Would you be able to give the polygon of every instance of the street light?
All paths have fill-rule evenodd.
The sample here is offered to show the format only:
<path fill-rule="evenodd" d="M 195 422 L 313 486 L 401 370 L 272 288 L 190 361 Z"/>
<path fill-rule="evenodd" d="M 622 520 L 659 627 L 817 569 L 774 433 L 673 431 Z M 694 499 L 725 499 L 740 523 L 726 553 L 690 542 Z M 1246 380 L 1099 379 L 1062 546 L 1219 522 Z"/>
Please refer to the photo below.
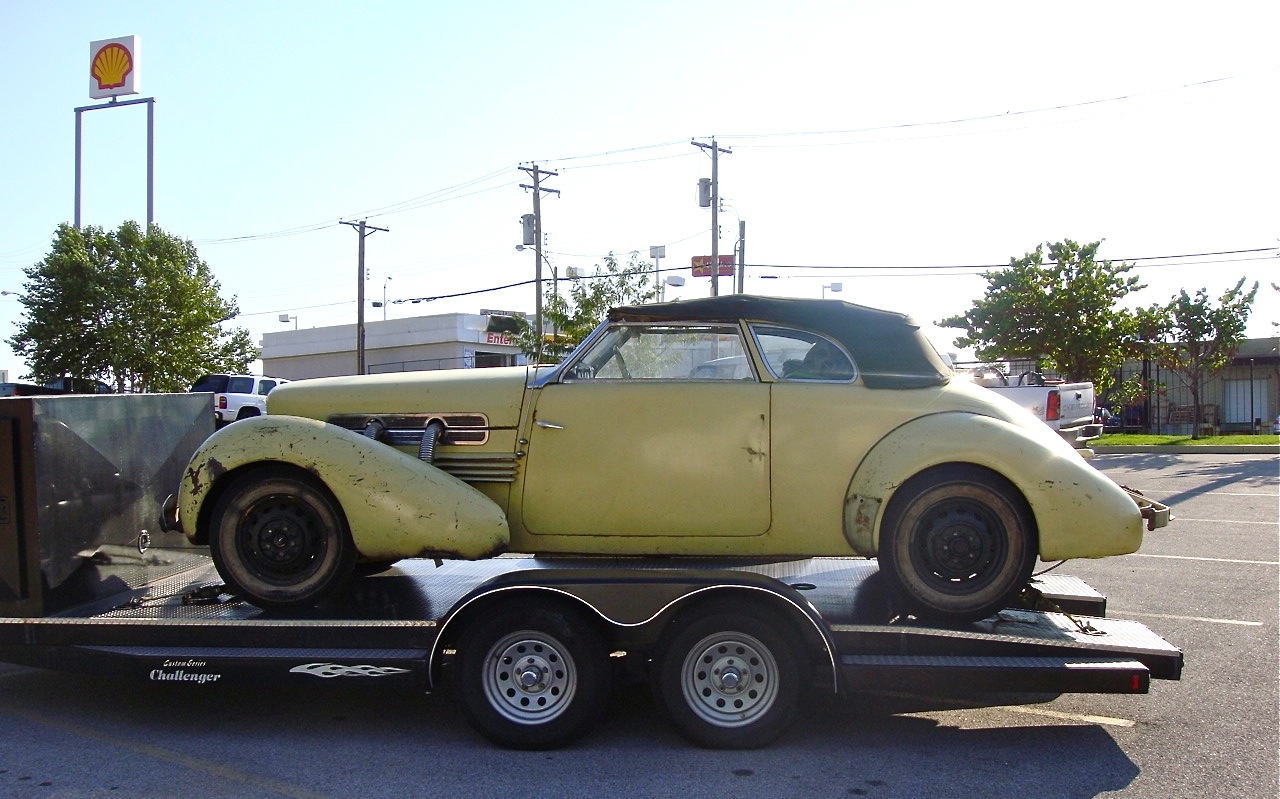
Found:
<path fill-rule="evenodd" d="M 298 318 L 296 315 L 292 316 L 286 313 L 287 314 L 280 314 L 278 318 L 281 323 L 287 323 L 293 321 L 295 326 L 295 330 L 297 330 L 297 322 Z"/>
<path fill-rule="evenodd" d="M 659 302 L 664 301 L 665 295 L 665 286 L 680 287 L 685 286 L 685 278 L 678 275 L 670 275 L 663 280 L 659 287 Z"/>
<path fill-rule="evenodd" d="M 831 284 L 826 284 L 822 286 L 822 298 L 826 299 L 826 290 L 829 289 L 834 293 L 840 293 L 842 290 L 842 283 L 838 282 L 835 282 Z"/>
<path fill-rule="evenodd" d="M 383 318 L 385 322 L 387 318 L 386 314 L 387 302 L 387 284 L 392 278 L 389 276 L 384 279 L 383 300 L 382 304 L 383 312 Z"/>

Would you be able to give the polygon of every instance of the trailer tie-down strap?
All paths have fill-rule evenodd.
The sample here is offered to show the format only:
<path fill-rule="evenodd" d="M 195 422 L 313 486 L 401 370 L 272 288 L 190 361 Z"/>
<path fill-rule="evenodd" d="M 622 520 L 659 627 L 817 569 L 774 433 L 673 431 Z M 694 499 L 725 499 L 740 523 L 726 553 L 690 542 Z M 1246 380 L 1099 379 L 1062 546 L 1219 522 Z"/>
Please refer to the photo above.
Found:
<path fill-rule="evenodd" d="M 1042 591 L 1034 586 L 1028 584 L 1019 596 L 1019 603 L 1024 609 L 1059 613 L 1072 622 L 1083 635 L 1105 635 L 1104 631 L 1099 630 L 1090 623 L 1065 610 L 1056 602 L 1046 597 Z"/>

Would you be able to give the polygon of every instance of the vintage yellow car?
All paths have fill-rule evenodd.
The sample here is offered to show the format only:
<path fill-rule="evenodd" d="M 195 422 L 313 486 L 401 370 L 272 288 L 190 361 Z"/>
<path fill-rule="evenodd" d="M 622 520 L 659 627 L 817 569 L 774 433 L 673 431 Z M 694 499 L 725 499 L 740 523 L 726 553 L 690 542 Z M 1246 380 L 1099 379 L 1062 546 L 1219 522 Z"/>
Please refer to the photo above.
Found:
<path fill-rule="evenodd" d="M 1042 422 L 986 389 L 958 381 L 909 316 L 841 302 L 735 295 L 616 309 L 561 365 L 457 370 L 304 380 L 281 386 L 268 397 L 268 415 L 229 426 L 209 438 L 189 462 L 170 521 L 196 543 L 206 543 L 227 586 L 264 607 L 312 603 L 359 575 L 413 557 L 477 559 L 503 553 L 787 559 L 822 556 L 874 556 L 903 613 L 940 621 L 975 620 L 999 611 L 1025 587 L 1036 562 L 1136 552 L 1145 528 L 1167 524 L 1168 509 L 1135 496 L 1101 474 Z"/>

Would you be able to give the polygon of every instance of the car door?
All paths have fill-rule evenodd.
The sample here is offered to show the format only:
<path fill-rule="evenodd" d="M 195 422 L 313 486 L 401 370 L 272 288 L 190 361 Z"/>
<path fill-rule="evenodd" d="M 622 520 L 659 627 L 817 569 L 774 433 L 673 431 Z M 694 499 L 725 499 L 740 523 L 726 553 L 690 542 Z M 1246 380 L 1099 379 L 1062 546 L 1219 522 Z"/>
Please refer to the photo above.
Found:
<path fill-rule="evenodd" d="M 770 528 L 769 388 L 758 380 L 736 325 L 662 325 L 618 325 L 573 362 L 562 378 L 535 391 L 533 422 L 528 437 L 521 512 L 522 526 L 533 535 L 584 536 L 673 536 L 662 552 L 700 551 L 698 537 L 762 535 Z M 590 551 L 623 551 L 599 542 L 583 546 Z"/>

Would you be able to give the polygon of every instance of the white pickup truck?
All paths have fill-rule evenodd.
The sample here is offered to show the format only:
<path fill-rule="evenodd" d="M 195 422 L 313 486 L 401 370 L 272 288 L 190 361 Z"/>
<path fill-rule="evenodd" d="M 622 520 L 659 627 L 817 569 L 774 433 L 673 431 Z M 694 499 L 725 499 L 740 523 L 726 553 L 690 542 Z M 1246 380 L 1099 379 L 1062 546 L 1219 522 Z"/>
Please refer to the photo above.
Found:
<path fill-rule="evenodd" d="M 969 370 L 959 370 L 956 374 L 966 376 L 975 383 L 993 390 L 1025 408 L 1046 423 L 1077 449 L 1088 447 L 1089 443 L 1103 433 L 1103 424 L 1095 418 L 1095 388 L 1091 382 L 1069 383 L 1045 377 L 1036 372 L 1024 372 L 1017 378 L 1013 378 L 994 368 L 980 368 Z"/>
<path fill-rule="evenodd" d="M 219 428 L 238 420 L 264 414 L 267 394 L 277 386 L 285 384 L 288 380 L 266 376 L 211 374 L 200 377 L 189 391 L 213 393 L 212 401 L 216 424 Z"/>

